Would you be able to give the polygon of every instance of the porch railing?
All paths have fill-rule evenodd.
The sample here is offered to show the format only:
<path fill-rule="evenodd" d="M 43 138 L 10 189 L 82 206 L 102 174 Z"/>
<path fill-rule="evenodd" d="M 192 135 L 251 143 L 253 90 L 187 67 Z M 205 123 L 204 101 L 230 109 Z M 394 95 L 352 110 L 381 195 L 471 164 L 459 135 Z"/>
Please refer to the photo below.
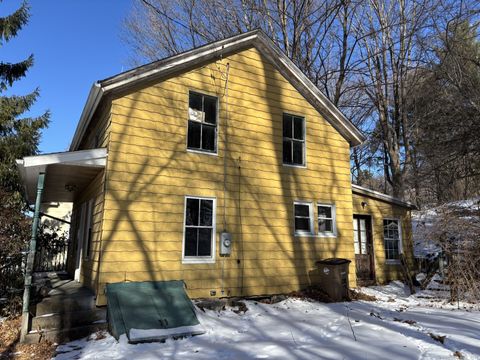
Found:
<path fill-rule="evenodd" d="M 57 271 L 63 271 L 67 270 L 68 245 L 68 241 L 56 241 L 46 244 L 39 244 L 35 258 L 34 272 Z"/>

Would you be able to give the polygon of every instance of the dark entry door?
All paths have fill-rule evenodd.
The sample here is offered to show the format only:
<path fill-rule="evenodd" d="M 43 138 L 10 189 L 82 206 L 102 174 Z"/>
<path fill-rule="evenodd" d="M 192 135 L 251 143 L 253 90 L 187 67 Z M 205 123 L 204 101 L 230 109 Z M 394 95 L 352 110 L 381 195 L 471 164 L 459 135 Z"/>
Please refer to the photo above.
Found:
<path fill-rule="evenodd" d="M 370 216 L 360 215 L 354 215 L 353 221 L 354 235 L 354 242 L 356 266 L 356 271 L 357 281 L 359 285 L 369 285 L 373 283 L 375 279 L 374 268 L 374 257 L 372 237 L 371 220 Z"/>

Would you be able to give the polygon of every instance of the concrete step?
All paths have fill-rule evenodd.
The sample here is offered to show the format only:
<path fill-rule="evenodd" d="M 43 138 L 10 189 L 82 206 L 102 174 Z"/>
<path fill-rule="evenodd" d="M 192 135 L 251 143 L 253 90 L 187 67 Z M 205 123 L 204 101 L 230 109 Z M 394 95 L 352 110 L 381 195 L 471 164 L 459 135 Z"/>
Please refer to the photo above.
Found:
<path fill-rule="evenodd" d="M 107 323 L 100 323 L 96 324 L 92 324 L 68 329 L 57 330 L 39 331 L 34 330 L 29 333 L 25 338 L 25 342 L 29 344 L 38 343 L 47 340 L 51 342 L 60 344 L 82 338 L 101 330 L 107 330 Z"/>
<path fill-rule="evenodd" d="M 94 308 L 92 309 L 79 311 L 51 314 L 40 316 L 35 316 L 32 320 L 32 330 L 41 330 L 66 329 L 86 325 L 88 325 L 101 320 L 106 321 L 106 308 Z"/>
<path fill-rule="evenodd" d="M 58 295 L 52 296 L 45 298 L 35 306 L 35 316 L 38 316 L 50 314 L 61 314 L 71 312 L 90 310 L 95 308 L 95 299 L 93 295 L 89 293 L 84 294 L 75 294 L 70 296 Z"/>

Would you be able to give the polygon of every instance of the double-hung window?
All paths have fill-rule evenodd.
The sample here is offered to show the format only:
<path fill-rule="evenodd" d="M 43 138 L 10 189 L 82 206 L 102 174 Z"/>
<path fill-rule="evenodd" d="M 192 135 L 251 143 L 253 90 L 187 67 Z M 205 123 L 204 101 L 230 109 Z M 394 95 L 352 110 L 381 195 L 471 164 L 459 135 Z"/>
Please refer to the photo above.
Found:
<path fill-rule="evenodd" d="M 319 235 L 329 236 L 333 236 L 336 234 L 335 213 L 335 206 L 333 205 L 318 204 L 317 208 L 318 214 L 318 231 Z"/>
<path fill-rule="evenodd" d="M 289 165 L 304 166 L 305 164 L 305 118 L 288 114 L 283 114 L 283 164 Z"/>
<path fill-rule="evenodd" d="M 188 123 L 187 142 L 187 149 L 212 153 L 216 153 L 217 149 L 217 106 L 218 102 L 216 97 L 201 94 L 194 92 L 189 92 L 189 99 Z"/>
<path fill-rule="evenodd" d="M 402 251 L 401 238 L 401 233 L 400 224 L 399 220 L 393 219 L 384 219 L 383 221 L 384 243 L 386 260 L 397 261 L 401 257 L 399 256 Z"/>
<path fill-rule="evenodd" d="M 209 198 L 186 197 L 185 204 L 184 244 L 183 253 L 183 258 L 185 262 L 208 262 L 214 260 L 215 227 L 215 199 Z"/>
<path fill-rule="evenodd" d="M 294 218 L 295 234 L 299 235 L 303 234 L 305 235 L 309 235 L 313 234 L 313 224 L 312 220 L 313 216 L 312 211 L 312 203 L 304 202 L 294 202 Z"/>

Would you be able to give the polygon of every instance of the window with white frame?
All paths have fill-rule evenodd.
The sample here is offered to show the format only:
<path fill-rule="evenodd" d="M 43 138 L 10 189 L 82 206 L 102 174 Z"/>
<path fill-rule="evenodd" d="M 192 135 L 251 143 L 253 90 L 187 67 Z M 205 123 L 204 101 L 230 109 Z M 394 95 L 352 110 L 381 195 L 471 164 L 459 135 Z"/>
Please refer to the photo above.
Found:
<path fill-rule="evenodd" d="M 290 165 L 305 166 L 305 118 L 288 114 L 283 114 L 283 164 Z"/>
<path fill-rule="evenodd" d="M 294 216 L 295 234 L 313 234 L 313 224 L 312 217 L 313 219 L 312 208 L 312 204 L 307 202 L 294 202 Z"/>
<path fill-rule="evenodd" d="M 384 219 L 383 222 L 384 242 L 385 250 L 385 255 L 387 260 L 399 260 L 399 256 L 402 251 L 401 246 L 401 233 L 400 224 L 399 220 L 393 219 Z"/>
<path fill-rule="evenodd" d="M 335 206 L 327 204 L 318 204 L 317 208 L 318 216 L 318 231 L 319 235 L 333 236 L 336 234 L 335 213 Z"/>
<path fill-rule="evenodd" d="M 215 199 L 211 198 L 190 197 L 186 197 L 185 204 L 184 246 L 183 251 L 184 260 L 213 260 L 214 256 L 215 226 Z"/>
<path fill-rule="evenodd" d="M 194 92 L 189 92 L 189 99 L 188 123 L 187 142 L 187 148 L 193 150 L 214 153 L 216 153 L 217 147 L 217 98 L 212 96 L 205 95 Z"/>

